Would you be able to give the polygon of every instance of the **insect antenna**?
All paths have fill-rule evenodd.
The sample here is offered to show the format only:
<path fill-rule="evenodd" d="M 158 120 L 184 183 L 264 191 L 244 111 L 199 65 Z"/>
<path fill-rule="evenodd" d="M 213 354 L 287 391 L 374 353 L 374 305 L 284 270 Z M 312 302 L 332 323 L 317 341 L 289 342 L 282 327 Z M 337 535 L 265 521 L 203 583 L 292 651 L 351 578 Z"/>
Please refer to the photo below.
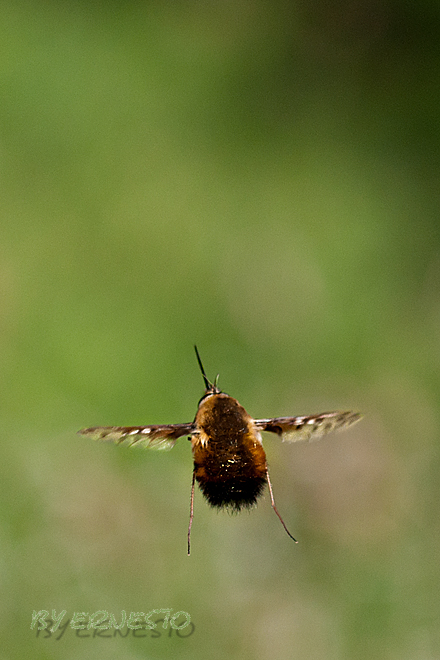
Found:
<path fill-rule="evenodd" d="M 194 345 L 195 350 L 199 366 L 204 380 L 207 391 L 212 390 L 210 391 L 214 391 L 217 390 L 216 383 L 212 384 L 208 379 L 204 370 L 204 369 L 198 350 L 196 345 Z M 218 376 L 216 379 L 217 380 Z"/>
<path fill-rule="evenodd" d="M 266 476 L 270 494 L 271 502 L 271 506 L 281 522 L 286 532 L 291 539 L 296 543 L 298 543 L 298 542 L 292 535 L 289 531 L 281 516 L 276 507 L 274 498 L 272 488 L 271 482 L 269 476 L 268 468 L 266 466 Z"/>

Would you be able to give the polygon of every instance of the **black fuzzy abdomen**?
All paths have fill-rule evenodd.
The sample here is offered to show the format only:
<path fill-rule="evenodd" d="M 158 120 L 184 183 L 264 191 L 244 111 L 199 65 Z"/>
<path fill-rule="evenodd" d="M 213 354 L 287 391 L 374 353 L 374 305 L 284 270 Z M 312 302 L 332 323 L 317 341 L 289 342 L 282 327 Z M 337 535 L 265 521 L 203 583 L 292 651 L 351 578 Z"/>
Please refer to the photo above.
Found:
<path fill-rule="evenodd" d="M 211 506 L 221 508 L 228 508 L 237 512 L 244 508 L 253 506 L 263 491 L 266 483 L 266 463 L 264 449 L 259 445 L 253 446 L 251 450 L 243 446 L 224 448 L 211 444 L 209 448 L 203 448 L 199 447 L 194 456 L 194 469 L 196 479 L 203 494 Z"/>
<path fill-rule="evenodd" d="M 258 477 L 244 481 L 236 479 L 216 482 L 197 479 L 201 490 L 208 502 L 212 507 L 223 508 L 227 508 L 238 513 L 242 508 L 248 508 L 254 505 L 263 492 L 266 482 L 266 478 Z"/>

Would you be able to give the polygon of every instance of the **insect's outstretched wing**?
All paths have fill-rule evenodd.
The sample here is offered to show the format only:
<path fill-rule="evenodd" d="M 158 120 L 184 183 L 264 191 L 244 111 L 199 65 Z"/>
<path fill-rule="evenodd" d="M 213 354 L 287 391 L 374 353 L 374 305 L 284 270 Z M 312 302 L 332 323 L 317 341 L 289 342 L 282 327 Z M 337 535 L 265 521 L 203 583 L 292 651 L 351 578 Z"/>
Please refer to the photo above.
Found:
<path fill-rule="evenodd" d="M 131 446 L 135 445 L 145 448 L 149 448 L 161 450 L 168 450 L 172 448 L 179 437 L 192 434 L 195 428 L 193 423 L 185 424 L 120 427 L 95 427 L 83 429 L 77 433 L 88 436 L 95 440 Z"/>
<path fill-rule="evenodd" d="M 335 430 L 345 428 L 357 422 L 362 418 L 362 414 L 350 411 L 344 412 L 336 411 L 338 412 L 322 413 L 317 415 L 307 416 L 274 418 L 270 419 L 254 420 L 255 425 L 258 430 L 271 432 L 276 434 L 281 437 L 283 442 L 293 442 L 306 441 L 318 439 L 323 435 Z"/>

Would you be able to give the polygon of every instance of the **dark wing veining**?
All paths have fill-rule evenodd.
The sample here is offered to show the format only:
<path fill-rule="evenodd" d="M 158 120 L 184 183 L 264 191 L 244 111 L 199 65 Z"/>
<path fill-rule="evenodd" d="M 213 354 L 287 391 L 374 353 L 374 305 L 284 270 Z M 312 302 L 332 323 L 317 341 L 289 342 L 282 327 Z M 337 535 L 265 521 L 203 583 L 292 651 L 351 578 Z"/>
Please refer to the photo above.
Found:
<path fill-rule="evenodd" d="M 363 415 L 357 412 L 347 411 L 345 412 L 337 411 L 335 412 L 323 413 L 316 415 L 255 420 L 256 428 L 261 431 L 266 431 L 275 433 L 281 437 L 283 442 L 294 442 L 315 440 L 332 431 L 345 428 L 352 425 L 360 420 Z"/>
<path fill-rule="evenodd" d="M 97 441 L 111 442 L 128 446 L 140 446 L 144 448 L 148 448 L 162 450 L 168 450 L 172 448 L 179 437 L 192 434 L 195 428 L 193 423 L 185 424 L 163 425 L 136 426 L 126 427 L 125 426 L 97 427 L 82 429 L 77 433 L 88 436 Z"/>

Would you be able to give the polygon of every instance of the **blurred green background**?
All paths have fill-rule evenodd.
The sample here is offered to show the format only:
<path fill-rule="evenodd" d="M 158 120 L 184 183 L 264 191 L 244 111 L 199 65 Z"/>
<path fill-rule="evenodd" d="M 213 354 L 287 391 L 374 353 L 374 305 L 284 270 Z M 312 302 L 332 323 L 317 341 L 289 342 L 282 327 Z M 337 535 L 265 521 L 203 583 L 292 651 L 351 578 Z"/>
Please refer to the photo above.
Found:
<path fill-rule="evenodd" d="M 178 2 L 47 2 L 1 2 L 0 32 L 0 413 L 3 432 L 1 469 L 1 647 L 4 658 L 178 658 L 428 660 L 440 657 L 439 548 L 440 180 L 440 6 L 435 2 L 409 3 L 397 0 Z M 204 389 L 192 347 L 197 342 L 207 373 L 257 417 L 308 414 L 335 409 L 359 409 L 368 414 L 360 425 L 314 445 L 283 445 L 274 437 L 264 438 L 278 508 L 300 544 L 296 547 L 285 534 L 266 496 L 252 513 L 233 516 L 211 510 L 196 491 L 191 558 L 185 554 L 192 467 L 190 445 L 184 437 L 170 453 L 144 452 L 97 444 L 74 434 L 81 426 L 188 422 Z M 33 609 L 95 612 L 104 609 L 114 613 L 169 608 L 190 613 L 195 629 L 189 637 L 81 639 L 69 628 L 61 639 L 39 637 L 29 628 Z"/>

